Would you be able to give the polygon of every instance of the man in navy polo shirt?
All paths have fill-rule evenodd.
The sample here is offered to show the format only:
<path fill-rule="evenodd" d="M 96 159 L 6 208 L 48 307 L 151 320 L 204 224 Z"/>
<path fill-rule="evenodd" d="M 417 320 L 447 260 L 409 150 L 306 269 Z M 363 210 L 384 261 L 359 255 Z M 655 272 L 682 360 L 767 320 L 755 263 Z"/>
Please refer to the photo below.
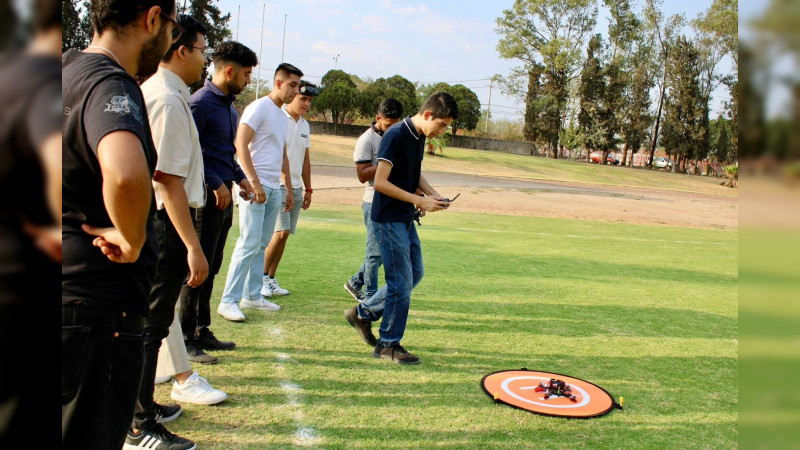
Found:
<path fill-rule="evenodd" d="M 423 277 L 423 263 L 419 238 L 413 221 L 415 209 L 425 212 L 432 212 L 446 209 L 449 205 L 421 174 L 421 167 L 425 146 L 425 139 L 435 137 L 443 133 L 454 119 L 458 119 L 458 107 L 453 97 L 446 93 L 438 92 L 431 95 L 423 104 L 416 115 L 407 117 L 387 130 L 380 143 L 377 168 L 374 181 L 375 194 L 372 207 L 371 216 L 379 243 L 381 256 L 384 265 L 386 285 L 372 296 L 376 298 L 386 298 L 384 302 L 369 300 L 357 305 L 357 313 L 352 324 L 362 336 L 373 321 L 383 318 L 380 328 L 380 336 L 373 352 L 373 357 L 386 359 L 403 364 L 419 364 L 419 358 L 406 351 L 400 344 L 404 334 L 409 311 L 411 291 Z M 418 189 L 428 196 L 415 195 Z M 364 305 L 379 305 L 370 310 Z"/>
<path fill-rule="evenodd" d="M 200 243 L 209 265 L 208 279 L 196 289 L 185 284 L 181 293 L 181 323 L 190 361 L 211 364 L 218 362 L 216 357 L 207 354 L 202 350 L 228 350 L 236 345 L 232 342 L 219 341 L 209 329 L 211 319 L 210 302 L 214 280 L 221 266 L 228 233 L 232 225 L 233 209 L 231 199 L 231 188 L 234 181 L 239 185 L 241 197 L 249 201 L 252 187 L 234 157 L 236 150 L 234 144 L 238 123 L 238 115 L 232 104 L 235 98 L 249 82 L 252 69 L 258 62 L 255 52 L 235 41 L 227 41 L 218 45 L 213 53 L 214 71 L 213 78 L 206 81 L 204 87 L 195 92 L 190 99 L 190 104 L 199 135 L 203 158 L 206 187 L 206 202 L 198 222 L 200 233 Z"/>

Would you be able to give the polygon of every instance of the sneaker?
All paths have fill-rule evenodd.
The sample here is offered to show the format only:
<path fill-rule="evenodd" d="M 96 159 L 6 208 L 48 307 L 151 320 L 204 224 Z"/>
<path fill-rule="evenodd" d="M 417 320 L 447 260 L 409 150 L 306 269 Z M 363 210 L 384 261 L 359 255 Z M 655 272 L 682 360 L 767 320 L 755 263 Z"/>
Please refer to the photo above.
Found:
<path fill-rule="evenodd" d="M 419 358 L 409 353 L 399 344 L 388 347 L 381 347 L 378 343 L 373 352 L 373 356 L 376 358 L 388 359 L 394 362 L 402 364 L 417 364 L 420 362 Z"/>
<path fill-rule="evenodd" d="M 377 345 L 377 340 L 372 331 L 372 323 L 361 319 L 358 314 L 357 307 L 350 308 L 352 309 L 345 310 L 344 315 L 347 321 L 357 332 L 364 342 L 373 347 Z"/>
<path fill-rule="evenodd" d="M 181 385 L 177 380 L 173 382 L 173 387 L 171 393 L 171 398 L 176 401 L 205 405 L 212 405 L 217 404 L 227 399 L 227 394 L 220 390 L 213 388 L 204 377 L 202 377 L 196 371 Z"/>
<path fill-rule="evenodd" d="M 241 308 L 248 309 L 257 309 L 265 311 L 276 311 L 281 309 L 280 306 L 264 299 L 254 300 L 242 299 L 240 305 L 241 303 Z"/>
<path fill-rule="evenodd" d="M 214 350 L 229 350 L 235 348 L 236 344 L 234 342 L 224 341 L 219 341 L 214 335 L 214 333 L 207 328 L 202 328 L 199 334 L 199 337 L 194 340 L 195 344 L 203 349 Z"/>
<path fill-rule="evenodd" d="M 218 363 L 218 359 L 215 357 L 206 353 L 198 346 L 192 341 L 185 341 L 186 351 L 187 351 L 188 359 L 193 362 L 204 364 L 214 364 Z"/>
<path fill-rule="evenodd" d="M 357 290 L 349 281 L 344 284 L 345 291 L 346 290 L 356 301 L 361 302 L 365 301 L 364 300 L 364 294 L 359 290 Z"/>
<path fill-rule="evenodd" d="M 264 283 L 268 285 L 271 291 L 272 295 L 284 296 L 289 294 L 289 290 L 282 288 L 274 278 L 264 277 Z M 262 290 L 263 292 L 263 287 Z"/>
<path fill-rule="evenodd" d="M 172 378 L 172 375 L 165 375 L 161 376 L 156 376 L 154 380 L 155 385 L 156 384 L 160 384 L 164 383 L 168 381 Z"/>
<path fill-rule="evenodd" d="M 242 322 L 246 319 L 239 306 L 235 303 L 221 302 L 219 306 L 217 311 L 219 315 L 230 321 L 238 322 Z"/>
<path fill-rule="evenodd" d="M 269 281 L 271 279 L 267 276 L 263 276 L 263 282 L 262 287 L 260 293 L 263 297 L 270 298 L 274 295 L 273 294 Z"/>
<path fill-rule="evenodd" d="M 195 443 L 189 440 L 170 433 L 162 424 L 158 424 L 154 427 L 146 430 L 142 430 L 138 433 L 129 430 L 124 443 L 123 449 L 133 450 L 137 449 L 166 450 L 192 450 L 196 449 Z"/>
<path fill-rule="evenodd" d="M 153 405 L 156 413 L 155 417 L 157 423 L 166 423 L 175 420 L 182 413 L 182 409 L 180 405 L 176 404 L 168 405 L 163 405 L 153 402 Z"/>

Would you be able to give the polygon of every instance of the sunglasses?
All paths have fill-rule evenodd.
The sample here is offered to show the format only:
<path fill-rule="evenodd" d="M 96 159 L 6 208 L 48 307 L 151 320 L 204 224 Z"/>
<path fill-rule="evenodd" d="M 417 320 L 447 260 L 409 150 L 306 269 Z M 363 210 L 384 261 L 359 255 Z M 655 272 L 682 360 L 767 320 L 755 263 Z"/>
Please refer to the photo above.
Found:
<path fill-rule="evenodd" d="M 311 84 L 305 84 L 307 85 L 302 85 L 299 90 L 300 95 L 313 97 L 318 95 L 319 93 L 319 89 L 315 86 Z"/>

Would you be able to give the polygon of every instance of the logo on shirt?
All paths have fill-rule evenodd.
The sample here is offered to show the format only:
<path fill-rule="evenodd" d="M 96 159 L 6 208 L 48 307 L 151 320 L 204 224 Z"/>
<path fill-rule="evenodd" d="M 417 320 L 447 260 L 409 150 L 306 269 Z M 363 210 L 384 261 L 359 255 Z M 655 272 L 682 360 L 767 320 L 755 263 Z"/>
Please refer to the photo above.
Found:
<path fill-rule="evenodd" d="M 140 107 L 130 98 L 128 94 L 123 95 L 117 95 L 111 98 L 110 102 L 106 104 L 106 108 L 103 112 L 113 112 L 121 115 L 130 114 L 139 122 L 142 122 L 140 111 Z"/>
<path fill-rule="evenodd" d="M 304 134 L 300 133 L 302 134 L 300 134 L 302 138 L 308 138 L 308 135 Z"/>

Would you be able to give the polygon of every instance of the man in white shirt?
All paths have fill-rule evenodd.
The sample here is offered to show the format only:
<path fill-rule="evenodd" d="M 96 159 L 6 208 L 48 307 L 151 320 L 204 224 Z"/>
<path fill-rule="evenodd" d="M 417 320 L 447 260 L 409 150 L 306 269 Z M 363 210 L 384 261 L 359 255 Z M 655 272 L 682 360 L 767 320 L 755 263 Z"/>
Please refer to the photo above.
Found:
<path fill-rule="evenodd" d="M 310 145 L 310 127 L 307 121 L 301 117 L 309 110 L 312 97 L 319 94 L 318 87 L 303 80 L 300 85 L 300 92 L 291 103 L 282 106 L 288 118 L 287 140 L 286 144 L 293 190 L 294 205 L 290 212 L 282 211 L 279 215 L 271 240 L 265 252 L 263 283 L 261 294 L 265 297 L 272 297 L 276 295 L 288 295 L 289 291 L 278 284 L 275 275 L 290 234 L 294 234 L 301 209 L 306 209 L 310 206 L 313 190 L 311 186 L 310 163 L 309 155 Z M 284 203 L 288 193 L 282 182 L 281 193 Z M 305 195 L 300 187 L 305 186 Z"/>
<path fill-rule="evenodd" d="M 264 299 L 261 295 L 263 260 L 268 241 L 272 235 L 282 201 L 280 188 L 282 179 L 288 193 L 293 190 L 286 148 L 288 118 L 281 106 L 292 102 L 299 91 L 300 79 L 304 73 L 289 63 L 281 63 L 275 71 L 273 88 L 269 95 L 255 101 L 246 107 L 242 115 L 235 142 L 239 162 L 254 191 L 253 203 L 241 202 L 239 216 L 240 234 L 232 255 L 225 286 L 218 313 L 227 320 L 239 322 L 244 321 L 245 317 L 240 308 L 249 308 L 271 311 L 279 310 L 279 306 Z M 284 211 L 290 211 L 294 204 L 293 196 L 286 196 Z"/>

